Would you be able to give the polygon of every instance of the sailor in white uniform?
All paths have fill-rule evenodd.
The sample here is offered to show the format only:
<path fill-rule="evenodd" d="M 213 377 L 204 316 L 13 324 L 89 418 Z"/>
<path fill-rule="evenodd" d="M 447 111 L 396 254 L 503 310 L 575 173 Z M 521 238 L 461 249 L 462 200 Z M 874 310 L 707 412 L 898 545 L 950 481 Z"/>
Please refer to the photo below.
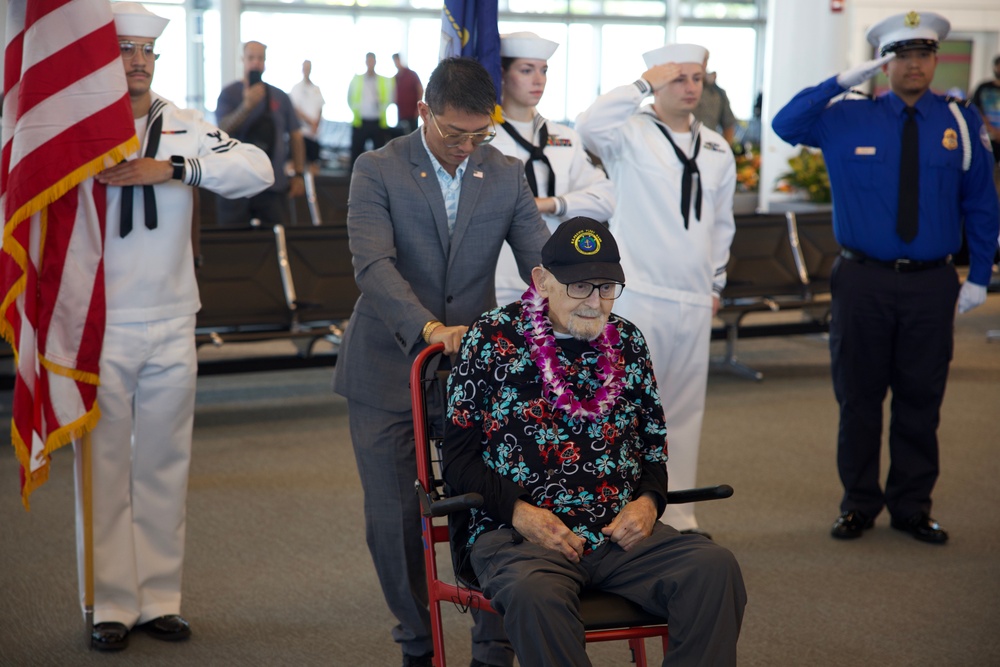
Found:
<path fill-rule="evenodd" d="M 269 188 L 275 178 L 267 155 L 255 146 L 238 142 L 203 120 L 198 111 L 181 109 L 150 91 L 156 57 L 155 42 L 169 21 L 132 2 L 115 2 L 112 7 L 137 134 L 142 143 L 141 151 L 94 177 L 107 187 L 104 263 L 106 296 L 106 318 L 97 397 L 101 418 L 91 433 L 94 613 L 91 646 L 97 650 L 116 651 L 127 647 L 129 630 L 138 627 L 160 640 L 185 640 L 192 632 L 180 614 L 187 485 L 191 453 L 196 374 L 195 320 L 200 304 L 192 242 L 193 189 L 199 186 L 225 197 L 245 197 Z M 78 483 L 77 517 L 81 594 L 84 588 L 81 489 Z M 78 479 L 82 461 L 77 457 Z"/>
<path fill-rule="evenodd" d="M 582 216 L 606 222 L 613 212 L 615 202 L 613 185 L 602 170 L 594 164 L 585 151 L 578 134 L 568 127 L 544 118 L 535 110 L 546 88 L 548 60 L 560 45 L 529 32 L 518 32 L 501 36 L 502 90 L 503 125 L 497 127 L 497 134 L 491 145 L 506 155 L 520 159 L 525 163 L 525 174 L 540 212 L 552 233 L 561 223 L 573 217 Z M 510 248 L 505 243 L 499 259 L 496 275 L 497 301 L 500 306 L 519 300 L 527 286 L 520 277 Z"/>
<path fill-rule="evenodd" d="M 635 323 L 647 338 L 666 416 L 669 445 L 669 489 L 695 487 L 708 369 L 711 322 L 727 277 L 725 271 L 735 228 L 732 209 L 735 186 L 735 163 L 732 151 L 722 136 L 698 123 L 692 113 L 701 96 L 707 50 L 694 44 L 671 44 L 644 54 L 648 69 L 637 81 L 616 88 L 598 98 L 577 120 L 576 128 L 586 145 L 602 160 L 615 187 L 618 203 L 610 225 L 619 244 L 628 284 L 615 306 L 615 313 Z M 668 506 L 661 520 L 681 531 L 699 532 L 692 504 Z M 652 105 L 640 106 L 648 95 L 654 96 Z"/>

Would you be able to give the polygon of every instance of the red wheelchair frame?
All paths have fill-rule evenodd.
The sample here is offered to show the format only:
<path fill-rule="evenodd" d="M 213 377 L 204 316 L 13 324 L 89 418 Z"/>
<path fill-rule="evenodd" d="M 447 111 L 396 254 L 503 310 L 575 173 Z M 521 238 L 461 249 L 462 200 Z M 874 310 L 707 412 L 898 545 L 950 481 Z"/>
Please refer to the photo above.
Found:
<path fill-rule="evenodd" d="M 410 385 L 418 477 L 414 485 L 421 502 L 423 543 L 429 600 L 435 667 L 446 667 L 441 602 L 454 604 L 464 609 L 479 609 L 492 613 L 496 613 L 482 592 L 456 578 L 456 584 L 443 581 L 439 577 L 435 544 L 450 543 L 447 524 L 434 523 L 434 518 L 445 517 L 453 512 L 481 506 L 483 499 L 478 493 L 446 498 L 440 474 L 435 472 L 432 450 L 439 452 L 429 433 L 426 393 L 429 386 L 443 379 L 438 377 L 427 378 L 427 372 L 431 361 L 443 352 L 443 344 L 434 344 L 419 352 L 411 367 Z M 668 650 L 668 620 L 648 613 L 636 604 L 617 595 L 601 591 L 584 591 L 581 595 L 581 614 L 584 621 L 586 642 L 628 640 L 636 667 L 647 667 L 644 638 L 660 636 L 663 650 Z M 729 497 L 733 494 L 732 486 L 720 486 L 668 492 L 668 503 L 682 503 Z"/>

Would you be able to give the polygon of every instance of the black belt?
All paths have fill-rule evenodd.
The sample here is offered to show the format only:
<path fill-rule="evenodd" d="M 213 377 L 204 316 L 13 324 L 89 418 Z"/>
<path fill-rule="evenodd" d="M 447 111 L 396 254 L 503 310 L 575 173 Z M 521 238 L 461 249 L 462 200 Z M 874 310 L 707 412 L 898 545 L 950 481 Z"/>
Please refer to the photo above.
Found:
<path fill-rule="evenodd" d="M 857 251 L 843 247 L 840 253 L 843 258 L 865 265 L 876 266 L 893 270 L 900 273 L 921 271 L 940 267 L 951 264 L 953 260 L 951 254 L 941 259 L 924 261 L 904 258 L 893 260 L 881 260 L 869 257 Z"/>

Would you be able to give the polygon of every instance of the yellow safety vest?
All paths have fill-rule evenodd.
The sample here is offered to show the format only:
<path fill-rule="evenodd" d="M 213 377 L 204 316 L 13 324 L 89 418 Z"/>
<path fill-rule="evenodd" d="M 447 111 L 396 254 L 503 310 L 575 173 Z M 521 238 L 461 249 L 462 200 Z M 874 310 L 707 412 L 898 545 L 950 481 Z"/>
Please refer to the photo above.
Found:
<path fill-rule="evenodd" d="M 387 128 L 386 113 L 387 108 L 392 102 L 392 96 L 394 80 L 388 77 L 376 75 L 377 81 L 379 108 L 379 124 L 381 128 Z M 365 75 L 356 75 L 352 81 L 349 91 L 349 104 L 354 114 L 353 127 L 360 127 L 362 123 L 360 109 Z"/>

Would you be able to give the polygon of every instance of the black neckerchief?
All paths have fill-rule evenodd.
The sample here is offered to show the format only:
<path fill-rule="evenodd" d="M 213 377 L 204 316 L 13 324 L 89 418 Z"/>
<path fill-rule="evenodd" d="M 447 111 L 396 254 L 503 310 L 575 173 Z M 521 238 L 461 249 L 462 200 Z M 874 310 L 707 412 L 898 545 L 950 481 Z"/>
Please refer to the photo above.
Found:
<path fill-rule="evenodd" d="M 533 163 L 538 160 L 548 166 L 550 175 L 547 188 L 549 197 L 555 197 L 555 183 L 556 177 L 550 161 L 544 153 L 544 149 L 548 141 L 547 125 L 543 122 L 539 130 L 539 146 L 535 146 L 519 134 L 512 124 L 505 120 L 502 125 L 516 143 L 529 152 L 529 158 L 526 164 L 525 174 L 530 188 L 535 197 L 539 196 Z"/>
<path fill-rule="evenodd" d="M 678 147 L 664 127 L 654 121 L 655 125 L 666 138 L 684 167 L 682 175 L 681 209 L 685 229 L 689 229 L 689 214 L 691 202 L 691 193 L 694 175 L 698 176 L 699 181 L 695 198 L 695 218 L 700 221 L 702 198 L 702 188 L 700 184 L 700 172 L 696 160 L 700 150 L 701 142 L 700 131 L 697 135 L 694 152 L 690 158 Z"/>
<path fill-rule="evenodd" d="M 121 198 L 120 223 L 120 236 L 125 238 L 133 229 L 133 186 L 127 185 L 122 187 Z M 158 223 L 154 188 L 150 185 L 143 185 L 143 192 L 145 219 L 145 226 L 149 229 L 155 229 Z M 149 126 L 147 144 L 144 157 L 154 157 L 158 149 L 161 134 L 163 119 L 162 114 L 157 114 Z M 149 112 L 151 118 L 155 111 L 160 111 L 160 106 L 154 103 Z"/>

